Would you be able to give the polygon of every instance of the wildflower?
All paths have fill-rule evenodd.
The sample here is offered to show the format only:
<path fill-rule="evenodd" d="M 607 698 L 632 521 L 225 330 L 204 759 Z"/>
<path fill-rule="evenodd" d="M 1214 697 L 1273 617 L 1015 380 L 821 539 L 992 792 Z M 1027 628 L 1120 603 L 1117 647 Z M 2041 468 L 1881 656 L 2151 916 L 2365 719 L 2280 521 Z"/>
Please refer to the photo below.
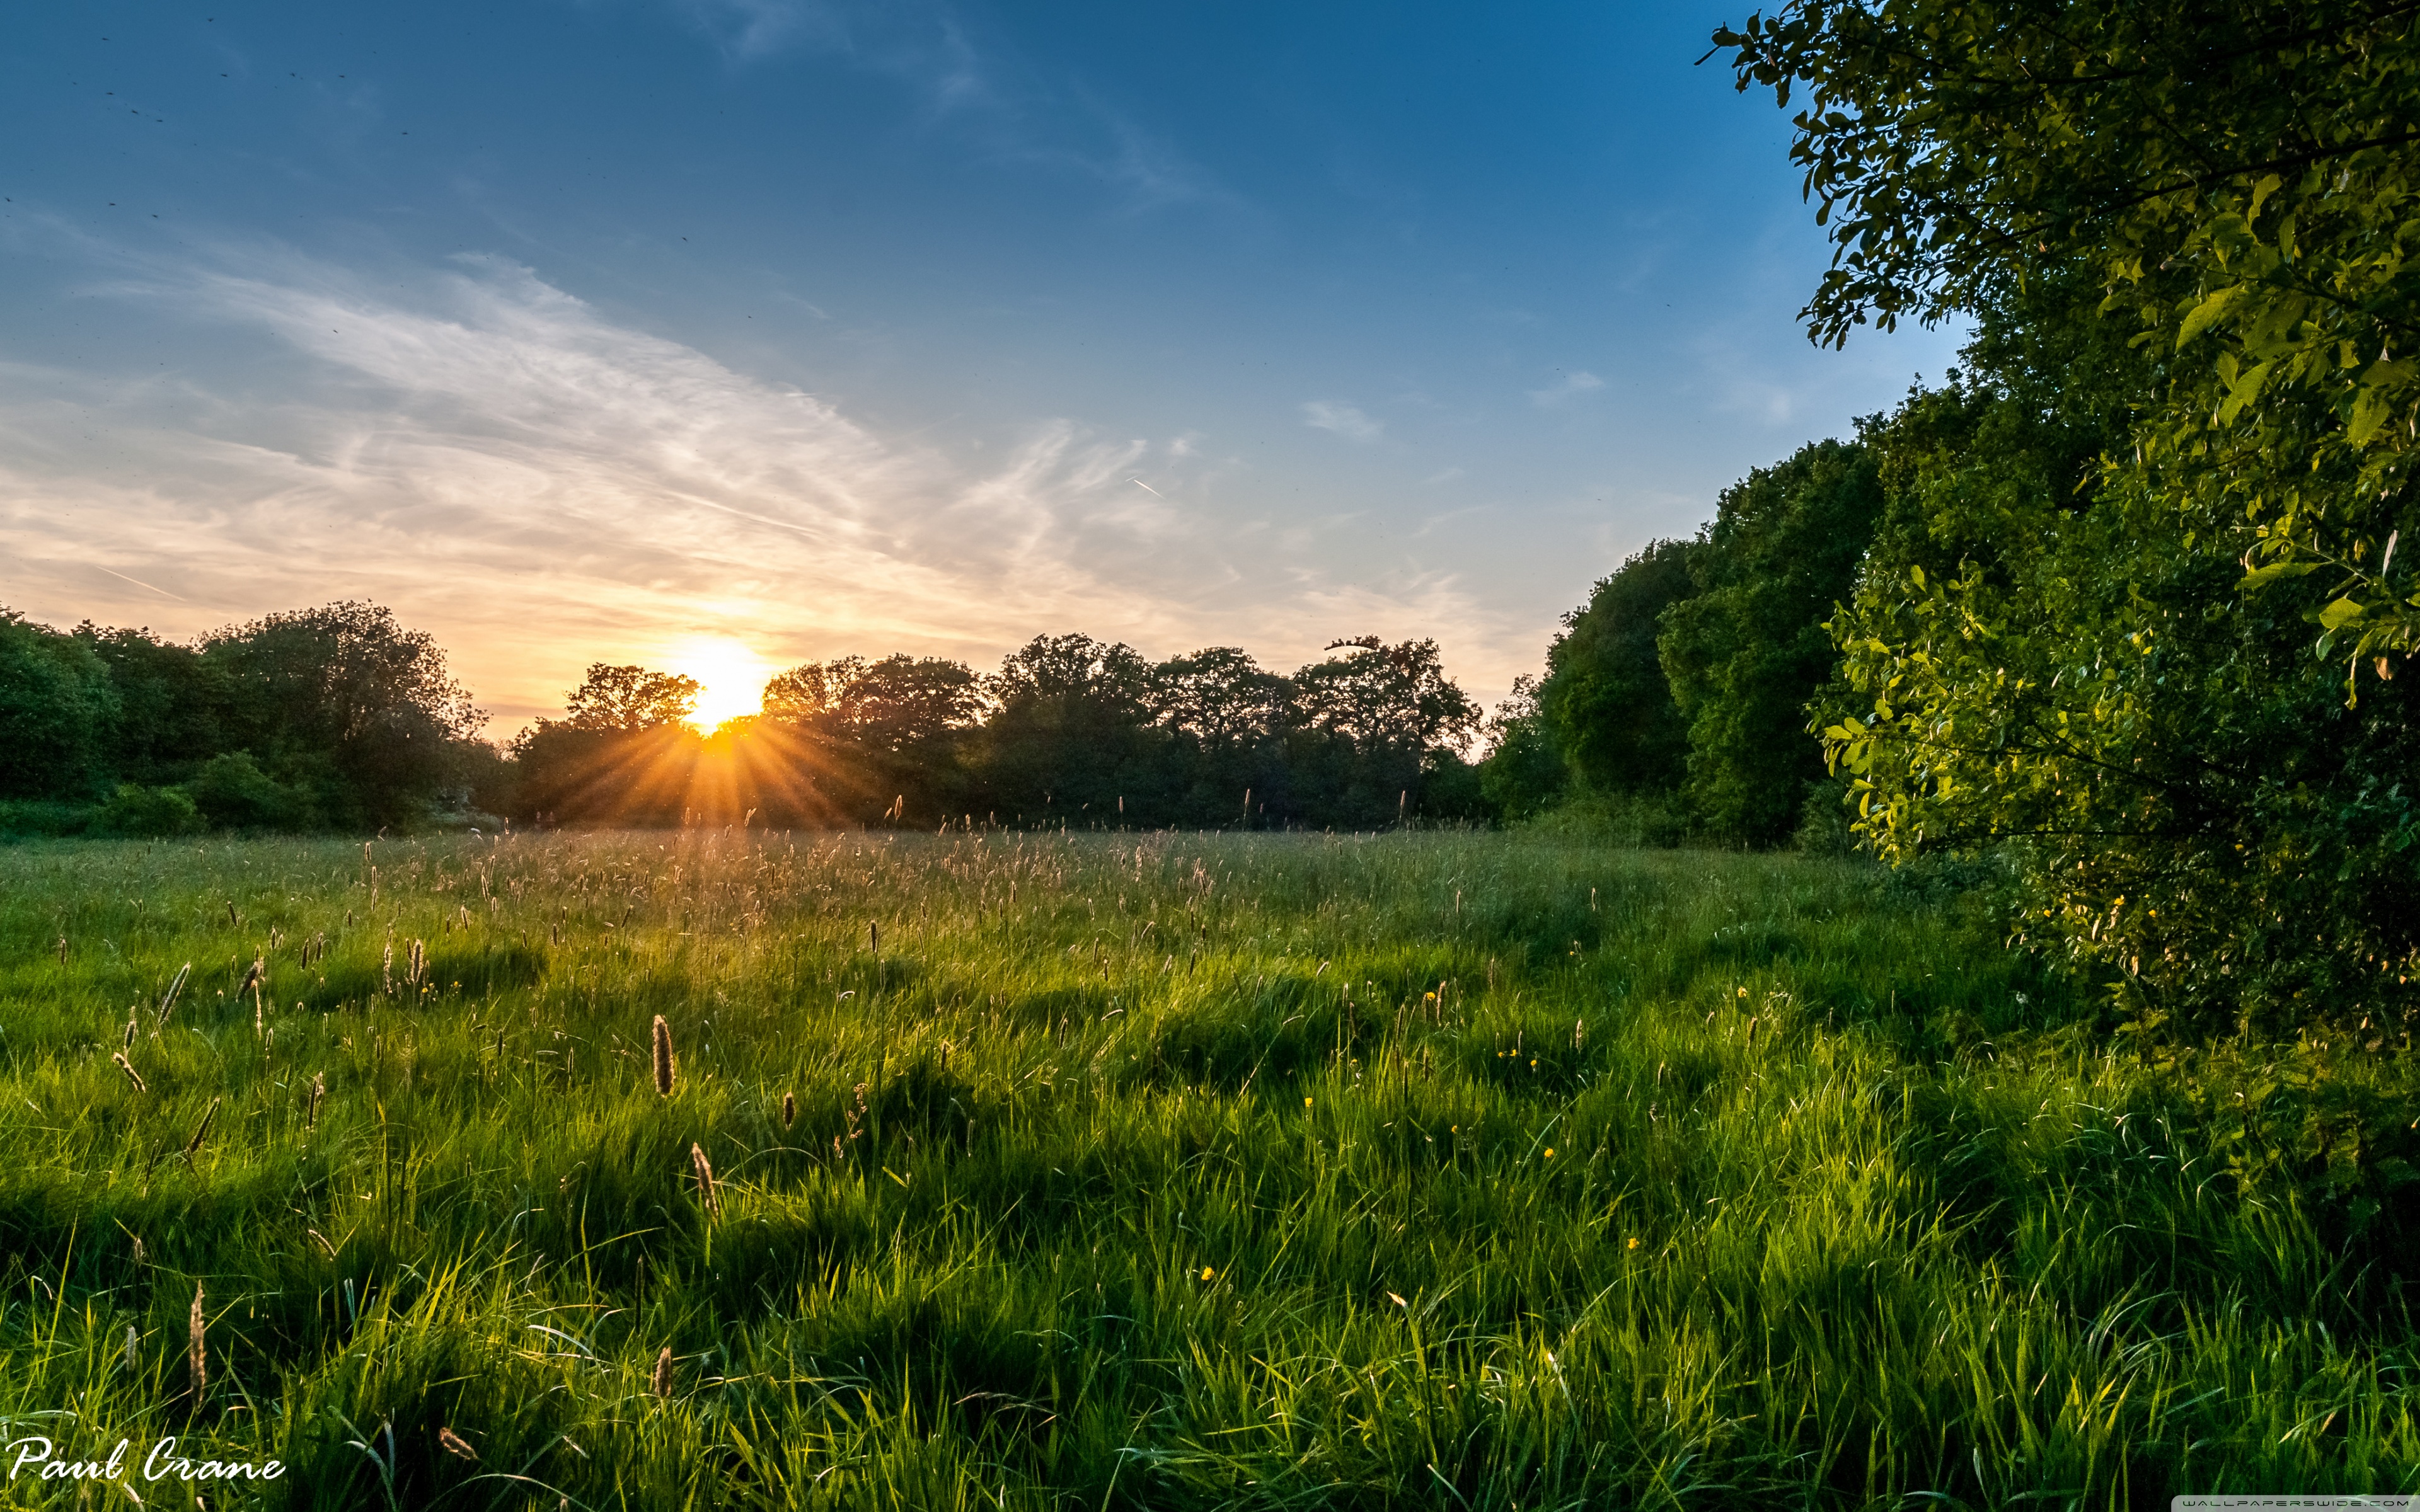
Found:
<path fill-rule="evenodd" d="M 1741 985 L 1736 990 L 1736 995 L 1740 998 L 1745 998 L 1749 995 L 1748 990 L 1745 985 Z"/>
<path fill-rule="evenodd" d="M 1204 1266 L 1201 1273 L 1201 1279 L 1205 1282 L 1214 1279 L 1215 1272 L 1212 1267 Z"/>
<path fill-rule="evenodd" d="M 1306 1108 L 1311 1107 L 1313 1103 L 1312 1098 L 1306 1096 L 1304 1100 L 1304 1104 Z"/>
<path fill-rule="evenodd" d="M 1634 1251 L 1640 1247 L 1640 1241 L 1636 1237 L 1631 1237 L 1627 1242 L 1627 1249 Z"/>
<path fill-rule="evenodd" d="M 1548 1147 L 1544 1151 L 1544 1158 L 1550 1160 L 1555 1157 L 1556 1151 L 1552 1147 Z"/>

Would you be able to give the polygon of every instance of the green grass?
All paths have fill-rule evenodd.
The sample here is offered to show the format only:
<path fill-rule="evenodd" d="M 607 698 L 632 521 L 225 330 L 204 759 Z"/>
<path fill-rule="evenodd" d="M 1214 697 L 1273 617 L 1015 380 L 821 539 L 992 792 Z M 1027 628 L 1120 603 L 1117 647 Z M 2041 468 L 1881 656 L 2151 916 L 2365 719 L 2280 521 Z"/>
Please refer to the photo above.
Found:
<path fill-rule="evenodd" d="M 2420 1381 L 2393 1229 L 2246 1175 L 2240 1126 L 2077 1026 L 2078 1005 L 1960 904 L 1846 862 L 1605 849 L 1523 836 L 752 836 L 720 832 L 380 841 L 33 842 L 0 850 L 1 1415 L 79 1458 L 178 1433 L 185 1454 L 286 1460 L 282 1481 L 210 1489 L 211 1504 L 378 1506 L 1450 1507 L 2157 1505 L 2182 1491 L 2409 1491 L 2420 1485 Z M 188 1392 L 186 1324 L 197 1283 L 208 1317 L 209 1386 Z M 663 1014 L 679 1055 L 673 1095 L 651 1085 L 649 1022 Z M 267 945 L 266 1035 L 237 985 Z M 143 1092 L 113 1064 L 132 1008 Z M 713 1216 L 690 1177 L 694 1141 L 719 1178 Z M 71 1499 L 21 1476 L 1 1493 L 27 1505 Z M 149 1505 L 191 1504 L 175 1482 L 135 1483 Z M 194 971 L 163 1026 L 154 1010 L 185 962 Z"/>

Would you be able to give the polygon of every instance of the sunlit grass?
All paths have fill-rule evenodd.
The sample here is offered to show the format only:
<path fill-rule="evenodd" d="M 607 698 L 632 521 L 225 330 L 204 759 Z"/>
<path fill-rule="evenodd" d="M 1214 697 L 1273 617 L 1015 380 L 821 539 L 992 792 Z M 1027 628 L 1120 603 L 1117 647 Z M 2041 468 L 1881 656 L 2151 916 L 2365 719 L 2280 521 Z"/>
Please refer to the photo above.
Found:
<path fill-rule="evenodd" d="M 0 1174 L 0 1412 L 80 1458 L 174 1432 L 213 1454 L 288 1460 L 283 1482 L 225 1493 L 325 1505 L 695 1505 L 1574 1506 L 2004 1504 L 2162 1504 L 2174 1490 L 2408 1490 L 2420 1459 L 2410 1322 L 2392 1279 L 2339 1262 L 2292 1206 L 2238 1201 L 2147 1078 L 2058 1029 L 2060 995 L 1956 908 L 1848 864 L 1696 853 L 1609 852 L 1521 837 L 787 836 L 720 832 L 409 841 L 22 845 L 0 852 L 7 1166 Z M 187 1320 L 197 1282 L 208 1312 L 209 1387 L 188 1392 Z M 671 1092 L 659 1093 L 650 1026 L 661 1014 L 675 1053 Z M 261 1013 L 236 991 L 256 955 L 268 963 Z M 185 962 L 194 972 L 163 1023 L 159 998 Z M 691 1144 L 714 1172 L 710 1215 Z"/>

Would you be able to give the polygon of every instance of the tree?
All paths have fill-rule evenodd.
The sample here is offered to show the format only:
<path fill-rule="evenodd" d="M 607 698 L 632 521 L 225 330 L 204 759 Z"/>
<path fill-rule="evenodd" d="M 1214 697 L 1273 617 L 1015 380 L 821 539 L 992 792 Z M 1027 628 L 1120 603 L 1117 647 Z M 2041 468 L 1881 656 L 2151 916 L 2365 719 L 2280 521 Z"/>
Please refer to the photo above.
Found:
<path fill-rule="evenodd" d="M 1830 756 L 1852 777 L 1863 834 L 1893 859 L 1939 846 L 1995 846 L 2021 869 L 2020 934 L 2108 974 L 2143 1024 L 2281 1030 L 2325 1023 L 2373 1047 L 2381 1026 L 2411 1018 L 2420 964 L 2420 846 L 2409 684 L 2383 682 L 2412 645 L 2414 604 L 2391 551 L 2411 509 L 2416 370 L 2395 347 L 2412 329 L 2420 107 L 2410 8 L 2201 3 L 2142 7 L 1901 0 L 1878 6 L 1796 3 L 1725 34 L 1742 82 L 1809 92 L 1794 150 L 1836 243 L 1835 265 L 1806 312 L 1815 337 L 1837 343 L 1857 322 L 1962 314 L 1978 323 L 1964 392 L 1920 397 L 1869 438 L 1885 454 L 1891 520 L 1833 633 L 1844 656 L 1842 694 L 1824 717 Z"/>
<path fill-rule="evenodd" d="M 106 734 L 119 709 L 106 666 L 85 642 L 29 622 L 15 612 L 0 608 L 0 796 L 63 799 L 85 797 L 101 782 Z"/>
<path fill-rule="evenodd" d="M 971 803 L 963 748 L 985 707 L 981 681 L 970 669 L 956 661 L 895 655 L 871 663 L 857 656 L 791 669 L 768 683 L 758 734 L 778 748 L 753 758 L 767 810 L 818 823 L 844 816 L 864 824 L 883 821 L 930 824 L 936 815 L 956 815 Z"/>
<path fill-rule="evenodd" d="M 1295 721 L 1293 685 L 1283 675 L 1267 671 L 1239 647 L 1210 647 L 1157 664 L 1150 672 L 1150 700 L 1156 727 L 1168 737 L 1159 749 L 1160 779 L 1153 787 L 1165 806 L 1148 810 L 1154 822 L 1214 825 L 1231 824 L 1242 813 L 1242 799 L 1249 795 L 1256 810 L 1298 818 L 1284 741 Z"/>
<path fill-rule="evenodd" d="M 693 679 L 630 665 L 594 663 L 580 687 L 567 692 L 566 718 L 536 720 L 518 736 L 509 750 L 517 770 L 514 802 L 520 813 L 544 824 L 674 824 L 696 807 L 700 738 L 686 723 L 701 686 Z"/>
<path fill-rule="evenodd" d="M 1838 344 L 1855 324 L 1978 311 L 2003 290 L 2082 269 L 2137 342 L 2180 354 L 2163 386 L 2146 391 L 2127 465 L 2172 509 L 2226 532 L 2247 567 L 2236 587 L 2250 593 L 2319 573 L 2315 631 L 2325 651 L 2386 676 L 2385 659 L 2420 644 L 2420 597 L 2392 573 L 2391 544 L 2412 518 L 2412 462 L 2420 440 L 2420 363 L 2411 353 L 2420 274 L 2420 37 L 2404 4 L 2316 7 L 2294 0 L 2215 0 L 2120 7 L 2060 0 L 2018 7 L 1977 0 L 1796 0 L 1714 38 L 1732 52 L 1739 85 L 1807 93 L 1792 150 L 1836 247 L 1835 262 L 1805 313 L 1816 338 Z"/>
<path fill-rule="evenodd" d="M 382 607 L 350 601 L 269 616 L 205 637 L 200 655 L 223 675 L 228 695 L 223 721 L 230 748 L 251 750 L 272 774 L 306 788 L 325 821 L 346 825 L 384 825 L 411 821 L 460 778 L 463 748 L 473 740 L 486 717 L 449 673 L 442 652 L 428 634 L 406 629 Z"/>
<path fill-rule="evenodd" d="M 576 730 L 636 733 L 687 722 L 703 686 L 696 680 L 680 674 L 657 672 L 636 665 L 594 664 L 588 668 L 582 685 L 568 694 L 566 725 Z"/>
<path fill-rule="evenodd" d="M 1583 781 L 1596 790 L 1617 793 L 1677 791 L 1687 776 L 1688 725 L 1672 695 L 1656 644 L 1666 609 L 1698 592 L 1689 563 L 1700 548 L 1697 541 L 1653 541 L 1593 587 L 1587 604 L 1564 616 L 1565 630 L 1548 649 L 1546 678 L 1536 687 L 1535 711 L 1540 732 Z"/>
<path fill-rule="evenodd" d="M 981 771 L 990 789 L 990 801 L 1003 815 L 1022 814 L 1027 821 L 1118 824 L 1125 799 L 1158 801 L 1156 755 L 1162 740 L 1152 722 L 1150 664 L 1130 646 L 1073 635 L 1039 636 L 1009 656 L 985 686 L 997 709 L 983 730 Z"/>
<path fill-rule="evenodd" d="M 1686 560 L 1696 594 L 1673 601 L 1661 616 L 1657 649 L 1675 703 L 1689 726 L 1685 795 L 1690 809 L 1713 833 L 1734 841 L 1767 845 L 1786 838 L 1799 823 L 1809 785 L 1823 778 L 1823 748 L 1807 728 L 1807 702 L 1834 674 L 1838 656 L 1823 624 L 1852 591 L 1861 557 L 1881 513 L 1882 498 L 1872 457 L 1855 443 L 1821 441 L 1772 468 L 1758 470 L 1720 496 L 1716 516 Z"/>
<path fill-rule="evenodd" d="M 1490 750 L 1480 765 L 1481 793 L 1497 816 L 1512 820 L 1528 819 L 1546 810 L 1566 795 L 1573 775 L 1572 765 L 1539 704 L 1537 678 L 1529 673 L 1516 677 L 1510 693 L 1489 717 L 1484 733 Z"/>
<path fill-rule="evenodd" d="M 225 722 L 235 699 L 224 664 L 205 658 L 195 647 L 155 638 L 147 629 L 102 628 L 86 621 L 72 632 L 105 664 L 118 706 L 107 731 L 105 764 L 115 777 L 153 785 L 184 781 L 205 762 L 228 750 Z"/>
<path fill-rule="evenodd" d="M 1327 657 L 1299 669 L 1293 677 L 1295 729 L 1287 746 L 1296 810 L 1326 821 L 1368 827 L 1423 811 L 1420 803 L 1427 779 L 1450 759 L 1456 765 L 1477 733 L 1481 710 L 1443 671 L 1441 654 L 1434 639 L 1389 644 L 1374 635 L 1332 641 Z"/>

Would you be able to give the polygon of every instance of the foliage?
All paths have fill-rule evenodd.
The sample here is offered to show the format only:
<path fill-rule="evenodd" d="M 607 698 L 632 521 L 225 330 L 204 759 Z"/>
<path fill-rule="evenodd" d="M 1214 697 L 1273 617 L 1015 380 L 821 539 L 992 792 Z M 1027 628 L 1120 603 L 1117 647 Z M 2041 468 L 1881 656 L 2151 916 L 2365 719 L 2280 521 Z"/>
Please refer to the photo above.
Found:
<path fill-rule="evenodd" d="M 588 668 L 582 684 L 568 694 L 565 725 L 572 730 L 633 733 L 677 725 L 689 719 L 703 684 L 684 675 L 657 672 L 639 666 L 595 663 Z"/>
<path fill-rule="evenodd" d="M 547 824 L 752 823 L 781 825 L 877 825 L 915 827 L 997 823 L 1035 827 L 1379 825 L 1412 818 L 1483 821 L 1493 813 L 1478 770 L 1460 759 L 1477 711 L 1445 674 L 1435 642 L 1340 641 L 1344 651 L 1289 677 L 1264 671 L 1240 648 L 1216 646 L 1156 665 L 1130 646 L 1073 634 L 1035 637 L 986 677 L 946 658 L 849 656 L 789 669 L 768 683 L 761 715 L 727 724 L 709 739 L 669 720 L 625 730 L 611 718 L 537 722 L 516 742 L 513 812 Z M 644 668 L 597 668 L 618 689 L 649 687 Z"/>
<path fill-rule="evenodd" d="M 1858 320 L 1964 312 L 1978 322 L 1966 385 L 1912 403 L 1869 438 L 1886 454 L 1893 518 L 1837 629 L 1849 692 L 1823 712 L 1832 754 L 1854 778 L 1864 832 L 1901 859 L 1930 845 L 2011 844 L 2028 880 L 2019 933 L 2109 974 L 2144 1033 L 2321 1026 L 2366 1044 L 2413 1011 L 2420 853 L 2409 715 L 2396 685 L 2349 686 L 2345 666 L 2385 678 L 2412 641 L 2412 608 L 2386 579 L 2391 544 L 2409 517 L 2414 371 L 2393 348 L 2413 321 L 2415 34 L 2405 11 L 2254 4 L 2019 8 L 1920 0 L 1872 8 L 1803 3 L 1724 34 L 1742 81 L 1808 92 L 1794 149 L 1837 244 L 1836 265 L 1806 312 L 1818 339 L 1838 342 Z"/>
<path fill-rule="evenodd" d="M 1772 468 L 1757 470 L 1726 492 L 1687 566 L 1698 592 L 1665 609 L 1657 644 L 1674 701 L 1689 726 L 1686 796 L 1691 812 L 1718 839 L 1768 845 L 1787 838 L 1799 824 L 1808 786 L 1823 777 L 1823 753 L 1807 731 L 1808 700 L 1834 675 L 1837 655 L 1823 623 L 1850 592 L 1883 503 L 1873 458 L 1857 444 L 1823 440 Z"/>
<path fill-rule="evenodd" d="M 1517 675 L 1509 695 L 1490 716 L 1483 733 L 1489 748 L 1480 767 L 1481 790 L 1494 812 L 1514 822 L 1534 818 L 1562 801 L 1569 788 L 1571 770 L 1554 731 L 1548 727 L 1539 704 L 1539 680 L 1531 674 Z"/>
<path fill-rule="evenodd" d="M 2182 1492 L 2367 1492 L 2420 1474 L 2420 1393 L 2412 1372 L 2411 1062 L 2337 1045 L 2151 1065 L 2086 1050 L 2074 1001 L 1949 887 L 1793 856 L 1634 853 L 1510 836 L 750 836 L 672 835 L 14 846 L 0 854 L 0 1120 L 20 1154 L 0 1178 L 0 1414 L 77 1458 L 176 1433 L 185 1454 L 284 1459 L 287 1474 L 245 1489 L 265 1505 L 1361 1507 L 2157 1505 Z M 659 1096 L 642 1045 L 663 1014 L 678 1075 Z M 201 1287 L 209 1380 L 188 1390 L 189 1317 Z M 266 960 L 263 1023 L 238 992 L 254 959 Z M 691 1144 L 711 1160 L 714 1205 L 699 1193 Z"/>
<path fill-rule="evenodd" d="M 1564 616 L 1565 630 L 1547 651 L 1547 674 L 1536 696 L 1544 728 L 1576 776 L 1590 786 L 1606 793 L 1668 793 L 1679 790 L 1686 777 L 1690 727 L 1673 698 L 1657 646 L 1667 609 L 1699 591 L 1691 573 L 1691 561 L 1706 548 L 1700 541 L 1653 541 L 1594 586 L 1587 604 Z"/>
<path fill-rule="evenodd" d="M 172 783 L 192 778 L 198 763 L 231 749 L 224 723 L 237 696 L 224 662 L 206 658 L 196 647 L 161 640 L 146 629 L 101 627 L 86 621 L 72 632 L 106 666 L 116 706 L 106 742 L 105 770 L 128 779 L 149 784 Z"/>
<path fill-rule="evenodd" d="M 2172 506 L 2206 518 L 2244 551 L 2246 590 L 2319 571 L 2330 583 L 2319 622 L 2329 648 L 2359 664 L 2414 648 L 2420 601 L 2392 586 L 2387 544 L 2409 517 L 2420 365 L 2409 353 L 2420 276 L 2420 38 L 2407 6 L 2315 7 L 2280 0 L 2212 0 L 2152 7 L 1900 0 L 1879 7 L 1800 0 L 1715 38 L 1733 52 L 1740 83 L 1807 91 L 1793 150 L 1838 252 L 1807 315 L 1818 338 L 1838 343 L 1854 323 L 1977 309 L 2000 286 L 2079 263 L 2107 290 L 2106 310 L 2132 319 L 2137 341 L 2193 354 L 2164 389 L 2146 394 L 2139 463 Z"/>
<path fill-rule="evenodd" d="M 149 788 L 132 783 L 120 783 L 109 800 L 88 812 L 85 828 L 95 835 L 162 838 L 196 833 L 206 827 L 203 816 L 191 795 L 178 788 Z"/>
<path fill-rule="evenodd" d="M 233 828 L 278 829 L 302 827 L 309 816 L 303 796 L 267 775 L 247 751 L 220 754 L 204 763 L 185 790 L 199 812 L 213 825 Z"/>
<path fill-rule="evenodd" d="M 330 821 L 353 827 L 405 824 L 417 818 L 436 793 L 459 781 L 459 748 L 474 738 L 485 718 L 447 671 L 443 654 L 427 633 L 406 629 L 382 606 L 345 602 L 272 615 L 205 637 L 200 655 L 222 670 L 229 698 L 222 719 L 231 748 L 251 751 L 272 772 L 286 775 Z"/>
<path fill-rule="evenodd" d="M 118 711 L 106 667 L 79 640 L 27 622 L 12 611 L 0 609 L 0 798 L 84 797 L 101 775 L 100 762 L 107 728 Z"/>
<path fill-rule="evenodd" d="M 139 819 L 116 792 L 123 787 L 191 796 L 211 822 L 240 826 L 365 827 L 418 823 L 492 755 L 473 738 L 482 717 L 446 672 L 443 655 L 427 634 L 406 629 L 377 606 L 342 602 L 222 629 L 191 645 L 162 640 L 147 630 L 82 625 L 63 635 L 0 609 L 0 795 L 100 807 L 92 821 L 102 827 L 183 823 L 182 818 Z"/>

